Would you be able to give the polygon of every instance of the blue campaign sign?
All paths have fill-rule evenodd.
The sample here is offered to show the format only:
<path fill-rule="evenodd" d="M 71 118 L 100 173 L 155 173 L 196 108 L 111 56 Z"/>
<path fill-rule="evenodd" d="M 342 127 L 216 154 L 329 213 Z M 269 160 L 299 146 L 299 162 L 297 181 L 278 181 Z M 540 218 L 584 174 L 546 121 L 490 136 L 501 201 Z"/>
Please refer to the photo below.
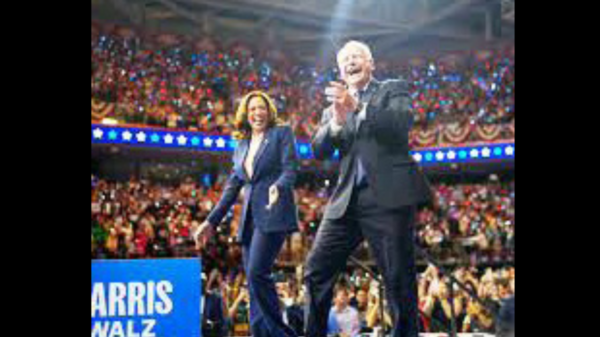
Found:
<path fill-rule="evenodd" d="M 100 260 L 92 261 L 92 306 L 91 337 L 201 337 L 200 323 L 201 267 L 199 259 L 147 259 L 143 260 Z"/>

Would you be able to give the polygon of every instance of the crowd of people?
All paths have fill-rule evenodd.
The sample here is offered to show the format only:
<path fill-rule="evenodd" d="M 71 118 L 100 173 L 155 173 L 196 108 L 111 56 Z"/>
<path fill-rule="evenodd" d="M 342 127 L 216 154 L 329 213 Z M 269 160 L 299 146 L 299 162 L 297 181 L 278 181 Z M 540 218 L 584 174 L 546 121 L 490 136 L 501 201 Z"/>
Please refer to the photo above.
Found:
<path fill-rule="evenodd" d="M 217 201 L 222 187 L 218 180 L 213 186 L 205 186 L 190 179 L 173 186 L 132 179 L 127 182 L 112 182 L 92 176 L 92 259 L 170 257 L 190 257 L 203 256 L 205 304 L 203 318 L 204 336 L 247 336 L 249 329 L 248 291 L 241 265 L 241 250 L 234 240 L 240 209 L 237 205 L 200 252 L 196 250 L 192 236 L 193 231 L 204 219 Z M 514 294 L 514 267 L 511 267 L 514 241 L 514 181 L 502 182 L 492 180 L 486 183 L 434 184 L 438 202 L 436 209 L 426 208 L 419 212 L 417 227 L 419 244 L 432 255 L 450 263 L 454 275 L 480 298 L 493 304 Z M 327 191 L 306 187 L 296 189 L 300 226 L 300 231 L 292 236 L 278 258 L 278 272 L 274 274 L 285 320 L 300 333 L 303 326 L 303 314 L 302 265 L 320 221 L 327 198 Z M 329 328 L 331 332 L 355 336 L 360 331 L 369 331 L 380 323 L 379 308 L 381 304 L 377 281 L 359 268 L 351 268 L 338 285 L 330 313 Z M 448 285 L 449 279 L 436 268 L 421 261 L 419 279 L 419 293 L 421 316 L 421 331 L 438 332 L 447 331 L 451 316 Z M 454 307 L 458 331 L 475 331 L 490 332 L 494 330 L 494 316 L 489 306 L 484 306 L 455 285 Z M 481 261 L 496 259 L 500 267 L 483 269 Z M 368 250 L 364 247 L 355 255 L 362 259 L 369 259 Z"/>
<path fill-rule="evenodd" d="M 434 186 L 439 209 L 425 209 L 419 213 L 418 226 L 418 241 L 430 249 L 433 255 L 443 260 L 456 258 L 462 260 L 478 256 L 488 260 L 502 260 L 511 259 L 514 250 L 514 180 L 507 183 L 487 183 L 460 185 L 456 186 L 441 184 Z"/>
<path fill-rule="evenodd" d="M 195 130 L 218 133 L 229 133 L 232 129 L 236 100 L 252 89 L 264 89 L 274 98 L 282 115 L 293 127 L 299 138 L 309 138 L 318 125 L 322 109 L 326 104 L 323 90 L 327 83 L 338 78 L 336 66 L 304 65 L 273 49 L 258 52 L 240 43 L 223 46 L 207 37 L 195 42 L 163 44 L 135 33 L 126 36 L 96 27 L 92 34 L 92 120 L 99 121 L 109 117 L 123 123 Z M 380 79 L 404 77 L 410 85 L 415 134 L 448 133 L 448 137 L 438 137 L 437 141 L 472 141 L 514 137 L 514 128 L 509 127 L 514 121 L 514 49 L 478 51 L 419 58 L 408 61 L 386 60 L 386 56 L 379 56 L 375 74 Z M 473 130 L 473 126 L 503 126 L 495 129 Z"/>
<path fill-rule="evenodd" d="M 449 332 L 454 309 L 455 325 L 458 332 L 484 332 L 493 333 L 496 328 L 495 316 L 503 301 L 515 296 L 515 268 L 511 266 L 493 269 L 458 266 L 449 272 L 466 287 L 470 293 L 455 284 L 450 284 L 448 275 L 443 275 L 434 265 L 428 265 L 418 276 L 419 308 L 420 332 Z M 385 309 L 383 315 L 384 325 L 381 321 L 380 306 L 387 302 L 379 290 L 379 281 L 359 270 L 354 269 L 343 274 L 335 288 L 333 301 L 328 322 L 328 334 L 355 337 L 364 332 L 372 332 L 374 328 L 383 325 L 389 329 L 391 320 Z M 243 272 L 226 273 L 217 268 L 205 275 L 206 286 L 204 290 L 207 304 L 203 310 L 203 336 L 247 336 L 249 332 L 248 323 L 249 318 L 248 291 Z M 284 319 L 299 335 L 303 335 L 305 298 L 302 283 L 302 271 L 300 267 L 290 272 L 278 272 L 273 275 L 279 297 L 279 303 Z M 450 297 L 450 286 L 455 294 Z"/>
<path fill-rule="evenodd" d="M 234 239 L 242 207 L 236 205 L 201 251 L 196 249 L 192 235 L 218 200 L 225 180 L 224 176 L 202 182 L 189 178 L 175 184 L 162 183 L 133 178 L 128 181 L 112 181 L 92 175 L 91 218 L 92 259 L 128 259 L 162 257 L 203 257 L 205 303 L 203 311 L 203 331 L 206 336 L 247 336 L 249 315 L 247 286 L 241 264 L 241 249 Z M 487 181 L 433 183 L 436 205 L 424 208 L 417 214 L 417 242 L 423 249 L 440 261 L 462 282 L 480 298 L 492 305 L 514 294 L 513 248 L 514 244 L 514 179 L 500 179 L 492 174 Z M 299 231 L 291 236 L 278 257 L 275 277 L 285 321 L 296 329 L 302 329 L 304 293 L 302 287 L 303 264 L 321 220 L 329 190 L 316 184 L 300 185 L 295 190 L 299 216 Z M 434 332 L 447 331 L 454 307 L 458 331 L 493 331 L 495 323 L 493 311 L 455 286 L 454 305 L 449 304 L 449 277 L 419 257 L 420 330 Z M 381 304 L 377 281 L 360 268 L 350 267 L 336 289 L 329 321 L 330 332 L 356 336 L 357 331 L 369 331 L 380 323 L 379 308 Z M 354 255 L 363 262 L 371 259 L 365 244 Z"/>
<path fill-rule="evenodd" d="M 154 184 L 145 180 L 132 179 L 127 182 L 112 182 L 93 177 L 92 198 L 92 258 L 132 258 L 197 256 L 192 234 L 217 202 L 223 187 L 224 179 L 218 179 L 210 186 L 188 179 L 178 185 Z M 484 183 L 446 184 L 435 184 L 436 207 L 425 207 L 418 213 L 417 228 L 417 240 L 420 245 L 438 259 L 452 263 L 460 262 L 485 263 L 512 261 L 514 242 L 514 181 L 502 182 L 493 180 Z M 303 262 L 306 254 L 313 241 L 323 214 L 328 195 L 327 188 L 300 186 L 295 190 L 299 216 L 299 232 L 293 234 L 284 246 L 279 259 L 280 265 L 294 265 Z M 212 257 L 215 265 L 210 267 L 226 268 L 239 266 L 241 254 L 234 241 L 242 206 L 236 205 L 222 224 L 202 253 Z M 368 258 L 367 248 L 361 247 L 356 256 Z"/>

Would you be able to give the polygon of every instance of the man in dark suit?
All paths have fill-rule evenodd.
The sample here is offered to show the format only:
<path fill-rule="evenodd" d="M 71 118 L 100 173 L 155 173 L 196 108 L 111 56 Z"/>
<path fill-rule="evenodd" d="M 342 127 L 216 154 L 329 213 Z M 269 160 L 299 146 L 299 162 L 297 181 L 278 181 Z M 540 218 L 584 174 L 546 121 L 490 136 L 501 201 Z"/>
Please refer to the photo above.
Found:
<path fill-rule="evenodd" d="M 333 287 L 339 273 L 345 266 L 348 257 L 363 239 L 367 240 L 382 274 L 393 322 L 393 337 L 418 337 L 417 308 L 417 284 L 414 251 L 414 225 L 417 206 L 432 200 L 429 184 L 409 153 L 409 130 L 412 118 L 408 110 L 411 102 L 406 82 L 400 80 L 378 81 L 372 78 L 374 64 L 369 47 L 362 42 L 350 41 L 338 52 L 337 59 L 343 84 L 334 82 L 325 91 L 332 105 L 324 110 L 320 127 L 313 136 L 312 145 L 316 159 L 330 159 L 337 148 L 340 154 L 340 174 L 306 263 L 305 283 L 307 288 L 306 328 L 308 337 L 323 337 L 326 333 L 328 312 L 331 305 Z"/>

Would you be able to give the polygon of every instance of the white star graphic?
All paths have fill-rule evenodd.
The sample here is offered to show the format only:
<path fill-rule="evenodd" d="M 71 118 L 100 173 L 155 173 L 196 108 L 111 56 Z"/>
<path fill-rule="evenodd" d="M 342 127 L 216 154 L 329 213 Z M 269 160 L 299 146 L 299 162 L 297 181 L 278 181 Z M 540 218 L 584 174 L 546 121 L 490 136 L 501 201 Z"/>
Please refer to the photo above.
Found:
<path fill-rule="evenodd" d="M 128 141 L 130 141 L 132 137 L 132 133 L 127 130 L 126 131 L 122 133 L 122 136 L 123 140 Z"/>
<path fill-rule="evenodd" d="M 506 155 L 513 155 L 514 153 L 514 148 L 511 146 L 509 146 L 505 148 L 505 151 Z"/>
<path fill-rule="evenodd" d="M 491 150 L 489 148 L 485 147 L 482 151 L 482 156 L 485 157 L 489 157 L 491 153 Z"/>
<path fill-rule="evenodd" d="M 418 162 L 420 162 L 422 159 L 422 155 L 419 153 L 417 153 L 413 155 L 413 158 Z"/>
<path fill-rule="evenodd" d="M 177 138 L 179 145 L 185 145 L 187 141 L 187 138 L 183 135 L 181 135 Z"/>
<path fill-rule="evenodd" d="M 97 128 L 93 130 L 93 134 L 94 138 L 101 139 L 103 135 L 103 131 L 99 128 Z"/>
<path fill-rule="evenodd" d="M 470 153 L 470 156 L 473 158 L 477 158 L 479 155 L 479 151 L 477 149 L 473 149 Z"/>
<path fill-rule="evenodd" d="M 211 147 L 212 145 L 213 140 L 211 138 L 207 137 L 205 137 L 203 142 L 206 148 L 207 147 Z"/>
<path fill-rule="evenodd" d="M 216 142 L 217 146 L 217 147 L 222 148 L 226 147 L 225 146 L 225 140 L 222 138 L 218 138 Z"/>
<path fill-rule="evenodd" d="M 165 144 L 172 144 L 173 142 L 173 136 L 169 134 L 168 134 L 164 136 L 164 140 Z"/>
<path fill-rule="evenodd" d="M 146 138 L 146 134 L 145 133 L 140 131 L 136 136 L 139 143 L 140 142 L 145 142 Z"/>
<path fill-rule="evenodd" d="M 439 162 L 440 161 L 444 159 L 444 153 L 440 151 L 439 150 L 436 154 L 436 158 Z"/>
<path fill-rule="evenodd" d="M 449 151 L 447 155 L 448 159 L 453 160 L 456 158 L 456 153 L 453 151 Z"/>

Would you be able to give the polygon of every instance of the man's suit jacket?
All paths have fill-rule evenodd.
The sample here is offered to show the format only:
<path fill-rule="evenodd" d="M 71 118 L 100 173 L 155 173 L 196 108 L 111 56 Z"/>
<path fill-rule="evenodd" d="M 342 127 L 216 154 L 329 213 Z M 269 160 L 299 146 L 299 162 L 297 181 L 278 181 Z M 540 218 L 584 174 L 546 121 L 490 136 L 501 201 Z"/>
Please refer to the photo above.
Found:
<path fill-rule="evenodd" d="M 380 82 L 372 79 L 360 102 L 367 104 L 366 118 L 357 129 L 357 115 L 353 112 L 349 113 L 346 123 L 340 133 L 334 136 L 329 125 L 333 115 L 331 107 L 324 110 L 320 126 L 312 139 L 312 147 L 316 159 L 327 159 L 332 157 L 336 147 L 340 153 L 340 173 L 338 181 L 325 213 L 326 218 L 335 219 L 343 216 L 351 198 L 356 172 L 356 159 L 358 154 L 365 169 L 368 183 L 372 189 L 379 205 L 385 208 L 394 208 L 425 203 L 431 201 L 431 193 L 429 184 L 409 152 L 409 131 L 412 119 L 409 109 L 411 102 L 407 83 L 402 80 L 391 80 Z"/>

